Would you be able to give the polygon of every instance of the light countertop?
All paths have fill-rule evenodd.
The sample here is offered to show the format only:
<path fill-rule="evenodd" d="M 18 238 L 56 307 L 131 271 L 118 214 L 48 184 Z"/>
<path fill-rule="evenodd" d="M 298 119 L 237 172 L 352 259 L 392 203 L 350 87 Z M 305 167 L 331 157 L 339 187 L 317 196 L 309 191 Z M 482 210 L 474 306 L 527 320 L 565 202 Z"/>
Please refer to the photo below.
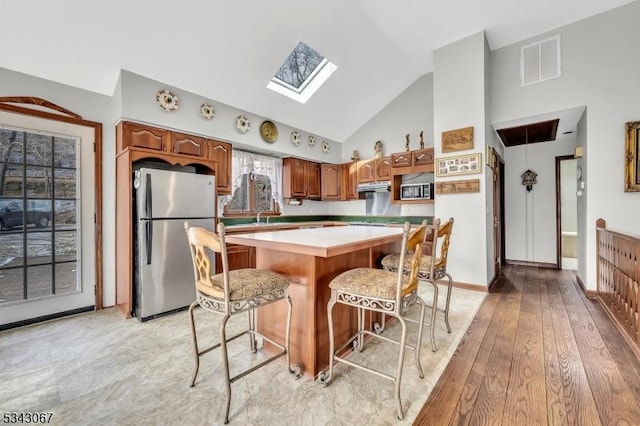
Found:
<path fill-rule="evenodd" d="M 295 253 L 307 254 L 322 257 L 329 257 L 363 248 L 389 243 L 401 239 L 402 235 L 402 227 L 350 226 L 334 226 L 336 227 L 314 228 L 235 234 L 226 235 L 226 241 L 230 243 Z"/>

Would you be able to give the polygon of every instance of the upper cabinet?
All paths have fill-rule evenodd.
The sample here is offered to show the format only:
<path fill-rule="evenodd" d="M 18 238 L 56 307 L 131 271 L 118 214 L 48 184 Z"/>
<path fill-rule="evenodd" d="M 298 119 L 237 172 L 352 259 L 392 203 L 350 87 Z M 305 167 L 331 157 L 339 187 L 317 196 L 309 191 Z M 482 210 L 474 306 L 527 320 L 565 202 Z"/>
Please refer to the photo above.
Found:
<path fill-rule="evenodd" d="M 321 164 L 321 183 L 322 187 L 321 198 L 323 200 L 340 200 L 342 197 L 342 181 L 343 165 L 339 164 Z"/>
<path fill-rule="evenodd" d="M 358 161 L 357 170 L 357 183 L 360 184 L 385 181 L 389 181 L 391 178 L 391 157 L 383 157 L 380 158 Z"/>
<path fill-rule="evenodd" d="M 119 138 L 118 153 L 129 147 L 142 148 L 162 152 L 167 151 L 170 145 L 171 131 L 129 122 L 123 122 L 119 126 L 123 136 Z"/>
<path fill-rule="evenodd" d="M 375 180 L 378 182 L 383 181 L 387 181 L 391 179 L 391 157 L 381 157 L 383 158 L 378 158 L 374 160 L 375 166 Z"/>
<path fill-rule="evenodd" d="M 288 199 L 314 199 L 319 200 L 321 197 L 321 171 L 319 163 L 293 158 L 283 158 L 283 198 Z"/>
<path fill-rule="evenodd" d="M 191 164 L 200 164 L 215 172 L 216 180 L 217 195 L 231 194 L 231 163 L 232 148 L 231 144 L 210 139 L 200 136 L 159 128 L 147 125 L 124 121 L 119 123 L 116 129 L 118 154 L 128 149 L 136 153 L 130 158 L 134 161 L 145 158 L 157 158 L 172 164 L 186 165 Z"/>
<path fill-rule="evenodd" d="M 171 150 L 174 154 L 187 155 L 202 158 L 207 158 L 207 142 L 205 138 L 192 135 L 175 132 L 171 132 L 171 141 L 172 145 Z"/>
<path fill-rule="evenodd" d="M 427 172 L 433 172 L 434 158 L 434 152 L 433 147 L 425 149 L 401 152 L 402 153 L 395 153 L 391 155 L 391 175 Z"/>
<path fill-rule="evenodd" d="M 359 184 L 375 182 L 375 162 L 374 158 L 369 160 L 364 160 L 358 161 L 357 166 L 357 183 Z"/>
<path fill-rule="evenodd" d="M 421 173 L 433 173 L 434 169 L 434 149 L 432 147 L 424 149 L 396 153 L 391 155 L 392 195 L 392 202 L 398 204 L 429 204 L 434 203 L 434 200 L 401 200 L 400 191 L 400 186 L 402 183 L 402 175 L 406 174 Z"/>
<path fill-rule="evenodd" d="M 231 194 L 231 178 L 232 172 L 231 168 L 232 164 L 232 148 L 231 144 L 214 140 L 208 140 L 208 157 L 216 162 L 216 182 L 217 194 L 222 195 Z"/>
<path fill-rule="evenodd" d="M 342 171 L 343 175 L 342 178 L 343 190 L 341 196 L 341 200 L 353 200 L 358 199 L 357 187 L 358 183 L 357 176 L 357 172 L 358 162 L 354 161 L 355 162 L 346 163 L 342 164 Z"/>

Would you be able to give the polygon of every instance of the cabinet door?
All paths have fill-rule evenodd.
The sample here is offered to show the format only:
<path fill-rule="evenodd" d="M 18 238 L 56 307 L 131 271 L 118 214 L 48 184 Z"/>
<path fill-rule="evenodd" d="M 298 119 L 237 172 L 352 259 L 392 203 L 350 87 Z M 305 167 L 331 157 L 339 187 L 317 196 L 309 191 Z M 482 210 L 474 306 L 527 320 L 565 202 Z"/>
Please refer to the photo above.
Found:
<path fill-rule="evenodd" d="M 307 161 L 293 158 L 283 158 L 283 198 L 305 198 L 307 195 L 307 176 L 308 170 L 306 166 Z"/>
<path fill-rule="evenodd" d="M 132 123 L 124 123 L 124 144 L 123 148 L 127 146 L 134 147 L 143 148 L 158 151 L 169 151 L 170 131 L 149 126 Z"/>
<path fill-rule="evenodd" d="M 433 165 L 434 159 L 434 153 L 433 148 L 427 148 L 427 149 L 412 151 L 413 162 L 413 166 Z"/>
<path fill-rule="evenodd" d="M 374 160 L 373 159 L 369 160 L 358 161 L 357 174 L 357 181 L 360 185 L 360 183 L 369 183 L 375 181 L 375 167 Z"/>
<path fill-rule="evenodd" d="M 411 166 L 412 162 L 411 151 L 406 151 L 408 152 L 392 154 L 391 158 L 392 160 L 392 167 L 407 167 Z"/>
<path fill-rule="evenodd" d="M 311 162 L 307 162 L 307 180 L 307 197 L 310 199 L 321 199 L 321 167 L 320 163 Z"/>
<path fill-rule="evenodd" d="M 253 247 L 234 244 L 227 244 L 227 257 L 229 270 L 233 270 L 249 268 L 256 268 L 255 257 L 255 248 Z M 218 254 L 216 254 L 216 273 L 222 273 L 222 263 Z"/>
<path fill-rule="evenodd" d="M 321 170 L 322 200 L 341 200 L 342 172 L 342 165 L 330 164 L 321 164 Z"/>
<path fill-rule="evenodd" d="M 205 139 L 197 136 L 175 132 L 172 132 L 171 136 L 172 146 L 171 150 L 174 154 L 194 156 L 201 158 L 206 158 L 207 154 L 206 150 L 207 144 Z"/>
<path fill-rule="evenodd" d="M 376 181 L 387 181 L 391 179 L 391 157 L 384 157 L 382 158 L 375 159 L 375 177 Z"/>
<path fill-rule="evenodd" d="M 343 187 L 344 185 L 343 198 L 345 200 L 351 200 L 358 199 L 357 186 L 358 183 L 357 178 L 357 170 L 358 162 L 352 162 L 343 164 Z"/>
<path fill-rule="evenodd" d="M 218 195 L 231 194 L 232 157 L 232 148 L 231 144 L 213 140 L 209 140 L 209 158 L 216 162 L 215 170 L 216 178 L 216 187 Z"/>

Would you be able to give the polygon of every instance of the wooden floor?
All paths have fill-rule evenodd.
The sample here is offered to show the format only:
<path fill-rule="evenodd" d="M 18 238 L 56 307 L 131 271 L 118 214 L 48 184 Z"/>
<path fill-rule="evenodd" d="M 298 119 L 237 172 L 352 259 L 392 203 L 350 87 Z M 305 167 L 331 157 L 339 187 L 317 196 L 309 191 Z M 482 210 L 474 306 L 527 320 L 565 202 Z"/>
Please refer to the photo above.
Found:
<path fill-rule="evenodd" d="M 509 265 L 504 269 L 501 277 L 485 300 L 467 333 L 414 423 L 420 425 L 470 424 L 513 425 L 583 425 L 640 424 L 640 363 L 597 302 L 586 299 L 572 272 Z"/>

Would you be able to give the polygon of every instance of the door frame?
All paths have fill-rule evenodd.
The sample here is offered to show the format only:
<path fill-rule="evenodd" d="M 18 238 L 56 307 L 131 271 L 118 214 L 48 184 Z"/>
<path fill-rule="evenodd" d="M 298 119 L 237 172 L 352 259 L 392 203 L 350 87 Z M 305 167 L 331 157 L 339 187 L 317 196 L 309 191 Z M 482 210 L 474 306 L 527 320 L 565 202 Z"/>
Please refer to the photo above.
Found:
<path fill-rule="evenodd" d="M 93 129 L 95 134 L 94 139 L 94 168 L 95 194 L 94 207 L 95 215 L 94 219 L 95 257 L 95 310 L 103 309 L 103 271 L 102 246 L 102 124 L 84 119 L 79 115 L 44 99 L 35 97 L 19 97 L 0 97 L 0 110 L 49 120 L 72 124 Z M 30 105 L 55 111 L 51 112 L 33 108 Z"/>
<path fill-rule="evenodd" d="M 505 182 L 504 177 L 505 165 L 503 159 L 494 148 L 492 154 L 495 157 L 491 160 L 494 163 L 492 183 L 493 187 L 493 227 L 494 253 L 494 273 L 496 277 L 501 270 L 501 266 L 505 264 L 505 225 L 504 221 L 505 201 Z"/>
<path fill-rule="evenodd" d="M 556 269 L 561 270 L 562 268 L 562 246 L 561 205 L 561 162 L 563 161 L 575 159 L 574 155 L 555 156 L 555 172 L 556 210 Z"/>

